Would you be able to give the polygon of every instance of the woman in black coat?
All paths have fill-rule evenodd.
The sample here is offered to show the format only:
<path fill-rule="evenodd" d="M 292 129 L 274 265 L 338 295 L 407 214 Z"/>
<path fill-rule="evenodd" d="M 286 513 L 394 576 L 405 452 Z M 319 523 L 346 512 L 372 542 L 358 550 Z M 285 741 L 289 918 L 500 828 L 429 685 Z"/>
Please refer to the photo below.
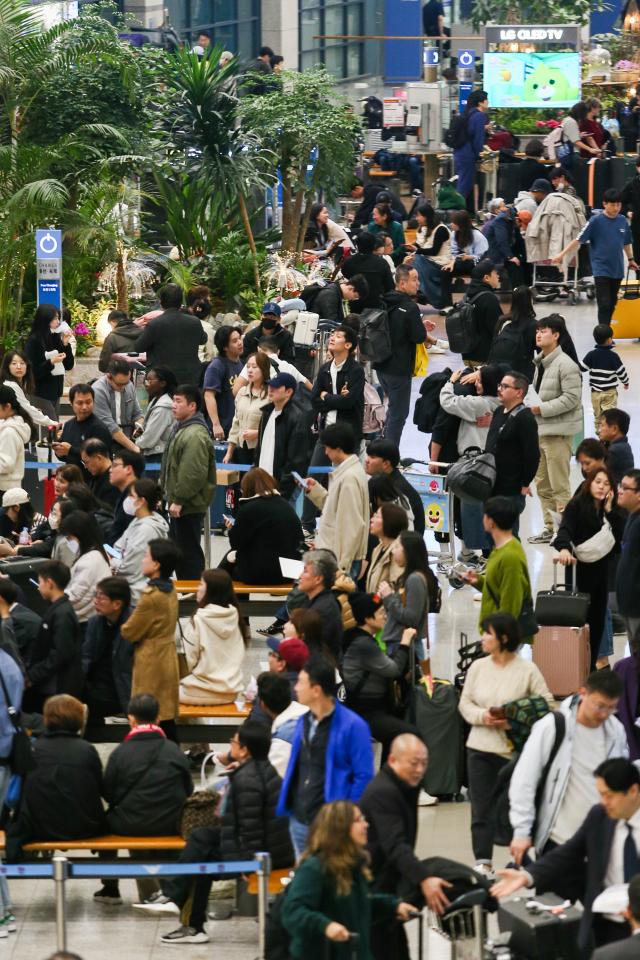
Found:
<path fill-rule="evenodd" d="M 36 310 L 31 331 L 24 349 L 32 368 L 37 396 L 50 401 L 57 411 L 64 384 L 64 371 L 72 369 L 74 365 L 74 358 L 70 344 L 71 334 L 55 332 L 60 323 L 60 316 L 56 307 L 49 304 L 41 304 Z"/>
<path fill-rule="evenodd" d="M 567 567 L 565 578 L 567 586 L 571 586 L 573 573 L 569 567 L 575 563 L 577 591 L 591 594 L 587 621 L 590 630 L 591 670 L 595 668 L 604 627 L 608 596 L 609 566 L 613 556 L 619 549 L 625 522 L 625 515 L 616 505 L 616 485 L 607 467 L 600 467 L 588 475 L 564 509 L 560 526 L 553 545 L 560 555 L 553 560 Z M 602 529 L 607 521 L 613 535 L 609 549 L 604 549 L 600 558 L 589 562 L 575 558 L 574 548 L 582 546 Z"/>
<path fill-rule="evenodd" d="M 10 825 L 7 838 L 7 861 L 12 862 L 22 858 L 22 845 L 31 842 L 54 840 L 78 840 L 103 835 L 108 827 L 101 799 L 103 789 L 102 768 L 96 748 L 81 738 L 86 719 L 84 705 L 74 697 L 62 694 L 48 698 L 44 707 L 45 734 L 37 740 L 35 748 L 36 767 L 25 780 L 18 819 Z"/>
<path fill-rule="evenodd" d="M 292 505 L 279 494 L 274 480 L 267 472 L 257 466 L 244 475 L 241 484 L 241 497 L 238 504 L 235 523 L 226 522 L 232 551 L 226 556 L 220 565 L 232 575 L 233 579 L 252 584 L 280 584 L 289 579 L 282 576 L 279 557 L 299 559 L 304 538 L 300 521 Z"/>

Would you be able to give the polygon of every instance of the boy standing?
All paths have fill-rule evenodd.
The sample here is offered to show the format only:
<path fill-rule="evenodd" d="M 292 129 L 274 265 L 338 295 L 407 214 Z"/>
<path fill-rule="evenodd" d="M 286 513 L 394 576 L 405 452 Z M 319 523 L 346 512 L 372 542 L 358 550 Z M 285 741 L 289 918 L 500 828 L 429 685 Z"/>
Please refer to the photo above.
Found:
<path fill-rule="evenodd" d="M 634 468 L 634 458 L 632 449 L 628 442 L 627 438 L 630 422 L 630 415 L 622 410 L 615 408 L 603 411 L 599 427 L 599 438 L 605 445 L 607 451 L 606 463 L 616 483 L 619 483 L 624 475 Z"/>
<path fill-rule="evenodd" d="M 621 215 L 621 193 L 611 187 L 603 193 L 603 213 L 592 217 L 575 240 L 571 241 L 551 262 L 559 267 L 564 260 L 569 258 L 582 244 L 589 243 L 592 267 L 594 275 L 599 324 L 609 324 L 615 307 L 619 288 L 625 273 L 623 252 L 627 255 L 629 268 L 636 270 L 640 269 L 633 258 L 631 231 L 627 219 Z"/>
<path fill-rule="evenodd" d="M 618 399 L 617 386 L 618 380 L 626 391 L 629 387 L 629 378 L 624 364 L 619 356 L 613 349 L 613 329 L 607 324 L 598 323 L 594 328 L 593 335 L 595 342 L 595 348 L 586 354 L 580 365 L 583 370 L 588 372 L 591 392 L 591 399 L 596 427 L 598 426 L 602 412 L 607 409 L 616 408 Z"/>

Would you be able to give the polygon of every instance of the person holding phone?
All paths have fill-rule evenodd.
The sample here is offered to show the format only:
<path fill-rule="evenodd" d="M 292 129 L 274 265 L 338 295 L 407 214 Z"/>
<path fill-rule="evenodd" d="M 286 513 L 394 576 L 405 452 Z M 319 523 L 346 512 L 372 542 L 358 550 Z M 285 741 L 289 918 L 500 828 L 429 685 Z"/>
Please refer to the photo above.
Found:
<path fill-rule="evenodd" d="M 61 323 L 58 309 L 50 304 L 41 304 L 36 309 L 30 333 L 25 346 L 25 353 L 33 371 L 36 395 L 51 402 L 57 413 L 61 395 L 63 391 L 65 371 L 73 368 L 75 362 L 70 343 L 73 334 L 56 332 Z"/>

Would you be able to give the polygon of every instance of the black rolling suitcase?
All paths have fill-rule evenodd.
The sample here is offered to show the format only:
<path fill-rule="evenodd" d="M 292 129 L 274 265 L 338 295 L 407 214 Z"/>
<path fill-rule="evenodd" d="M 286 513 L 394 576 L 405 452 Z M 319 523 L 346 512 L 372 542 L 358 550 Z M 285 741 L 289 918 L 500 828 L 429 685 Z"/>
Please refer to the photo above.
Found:
<path fill-rule="evenodd" d="M 498 168 L 497 187 L 497 196 L 502 197 L 507 204 L 512 203 L 519 192 L 520 172 L 520 162 L 514 163 L 500 163 Z"/>
<path fill-rule="evenodd" d="M 501 904 L 498 913 L 499 930 L 511 932 L 509 945 L 515 955 L 526 960 L 580 960 L 581 955 L 577 945 L 578 930 L 582 915 L 581 911 L 572 906 L 565 908 L 558 914 L 553 914 L 548 910 L 536 908 L 537 903 L 548 907 L 561 905 L 563 901 L 555 895 L 550 893 L 534 897 L 530 896 L 516 897 Z"/>
<path fill-rule="evenodd" d="M 10 577 L 24 595 L 24 604 L 40 615 L 44 614 L 49 605 L 41 596 L 37 588 L 38 576 L 38 569 L 49 559 L 40 557 L 24 558 L 17 556 L 0 560 L 0 574 Z"/>

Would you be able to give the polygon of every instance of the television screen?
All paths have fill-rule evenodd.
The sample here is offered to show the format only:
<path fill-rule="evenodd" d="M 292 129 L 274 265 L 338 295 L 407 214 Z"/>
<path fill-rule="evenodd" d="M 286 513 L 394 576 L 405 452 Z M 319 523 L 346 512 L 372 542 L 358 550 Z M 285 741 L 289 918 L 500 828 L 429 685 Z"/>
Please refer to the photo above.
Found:
<path fill-rule="evenodd" d="M 580 97 L 581 59 L 579 53 L 566 53 L 543 52 L 539 53 L 485 53 L 484 58 L 484 76 L 483 85 L 489 96 L 489 106 L 495 108 L 538 108 L 571 107 Z"/>

